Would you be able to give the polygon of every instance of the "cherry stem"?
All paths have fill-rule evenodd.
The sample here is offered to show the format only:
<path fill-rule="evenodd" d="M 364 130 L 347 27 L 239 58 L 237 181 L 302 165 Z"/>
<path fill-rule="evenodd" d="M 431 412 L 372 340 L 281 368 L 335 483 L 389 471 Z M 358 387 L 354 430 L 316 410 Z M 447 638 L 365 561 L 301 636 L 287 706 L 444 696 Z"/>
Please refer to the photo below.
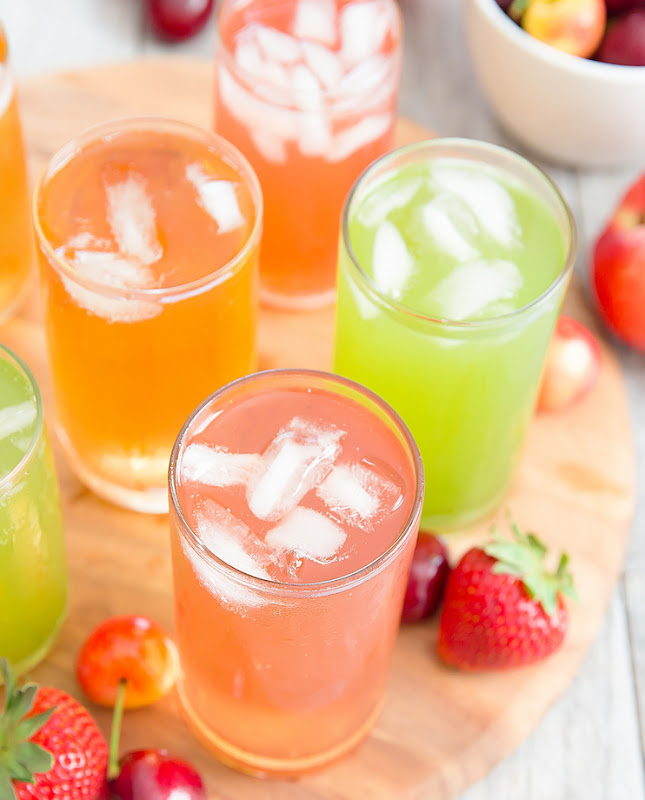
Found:
<path fill-rule="evenodd" d="M 127 679 L 123 678 L 118 683 L 117 694 L 114 707 L 110 740 L 109 759 L 107 774 L 108 780 L 112 780 L 118 777 L 120 770 L 118 754 L 122 719 L 124 707 L 124 702 L 127 685 Z"/>

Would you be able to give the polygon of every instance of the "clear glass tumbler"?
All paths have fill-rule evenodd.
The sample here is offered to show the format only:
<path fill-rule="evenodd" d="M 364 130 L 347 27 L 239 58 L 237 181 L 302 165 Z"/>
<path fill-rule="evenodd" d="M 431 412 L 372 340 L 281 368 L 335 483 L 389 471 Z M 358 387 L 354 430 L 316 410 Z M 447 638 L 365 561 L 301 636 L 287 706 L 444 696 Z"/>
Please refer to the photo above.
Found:
<path fill-rule="evenodd" d="M 170 466 L 170 517 L 175 596 L 176 639 L 182 664 L 180 693 L 188 719 L 198 735 L 225 763 L 257 775 L 293 776 L 318 768 L 344 755 L 366 736 L 380 712 L 419 523 L 424 484 L 420 456 L 411 435 L 399 417 L 377 395 L 350 381 L 326 373 L 304 370 L 275 370 L 245 377 L 213 394 L 191 415 L 175 443 Z"/>
<path fill-rule="evenodd" d="M 227 140 L 183 123 L 150 117 L 109 122 L 82 133 L 54 156 L 35 190 L 34 213 L 44 295 L 46 329 L 55 387 L 60 439 L 77 474 L 90 488 L 107 500 L 141 512 L 167 512 L 167 469 L 173 442 L 188 413 L 206 394 L 255 368 L 258 303 L 257 263 L 262 221 L 262 197 L 257 179 L 246 159 Z"/>
<path fill-rule="evenodd" d="M 44 423 L 42 403 L 38 387 L 27 366 L 8 349 L 0 344 L 0 656 L 7 657 L 18 672 L 28 671 L 45 656 L 53 643 L 65 618 L 67 603 L 67 571 L 62 520 L 57 481 Z"/>
<path fill-rule="evenodd" d="M 260 266 L 262 301 L 291 309 L 313 307 L 334 302 L 336 277 L 336 245 L 343 202 L 355 178 L 372 161 L 392 147 L 401 64 L 402 21 L 396 0 L 225 0 L 219 5 L 215 92 L 215 130 L 237 144 L 258 173 L 265 200 L 265 226 Z"/>
<path fill-rule="evenodd" d="M 399 149 L 373 164 L 357 181 L 345 205 L 340 252 L 334 371 L 365 384 L 391 404 L 409 425 L 422 453 L 427 483 L 421 529 L 447 531 L 462 528 L 486 517 L 499 505 L 509 487 L 533 410 L 545 353 L 577 252 L 575 222 L 561 195 L 549 178 L 524 158 L 502 148 L 476 141 L 439 139 Z"/>
<path fill-rule="evenodd" d="M 15 85 L 8 61 L 8 50 L 4 31 L 0 25 L 0 178 L 2 185 L 0 196 L 0 321 L 4 320 L 17 310 L 25 298 L 33 268 L 34 251 L 25 156 Z"/>

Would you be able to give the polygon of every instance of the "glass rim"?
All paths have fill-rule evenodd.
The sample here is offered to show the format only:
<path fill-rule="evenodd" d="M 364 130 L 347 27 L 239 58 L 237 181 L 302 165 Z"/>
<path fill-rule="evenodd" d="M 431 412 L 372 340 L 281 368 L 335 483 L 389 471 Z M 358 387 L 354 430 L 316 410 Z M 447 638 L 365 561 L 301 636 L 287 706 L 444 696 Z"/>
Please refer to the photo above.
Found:
<path fill-rule="evenodd" d="M 352 266 L 371 295 L 390 310 L 416 321 L 458 331 L 491 329 L 505 324 L 525 314 L 551 297 L 568 278 L 573 269 L 577 251 L 578 236 L 575 220 L 570 208 L 556 184 L 543 170 L 526 158 L 504 147 L 479 140 L 460 137 L 437 137 L 416 142 L 394 149 L 372 162 L 356 179 L 344 203 L 341 226 L 343 243 Z M 568 249 L 561 271 L 541 294 L 529 302 L 507 313 L 484 319 L 460 321 L 432 316 L 389 297 L 380 290 L 361 265 L 352 246 L 349 230 L 349 218 L 353 202 L 363 183 L 375 171 L 400 157 L 412 153 L 441 148 L 448 147 L 457 150 L 467 150 L 498 155 L 519 166 L 533 171 L 552 193 L 564 212 L 569 234 Z"/>
<path fill-rule="evenodd" d="M 15 483 L 20 474 L 26 467 L 31 460 L 40 439 L 44 426 L 44 419 L 42 399 L 38 385 L 33 374 L 25 362 L 12 350 L 0 342 L 0 359 L 6 360 L 16 366 L 27 379 L 34 393 L 37 412 L 34 431 L 28 447 L 22 457 L 6 475 L 0 478 L 0 492 L 10 485 Z"/>
<path fill-rule="evenodd" d="M 159 115 L 152 114 L 120 117 L 90 126 L 68 141 L 52 155 L 38 177 L 32 195 L 32 216 L 38 244 L 49 262 L 55 270 L 82 287 L 101 295 L 110 297 L 152 301 L 156 300 L 177 299 L 206 291 L 218 285 L 235 273 L 244 263 L 253 247 L 259 242 L 263 221 L 263 196 L 258 178 L 249 161 L 234 144 L 220 135 L 194 124 Z M 149 129 L 160 131 L 175 131 L 194 142 L 217 146 L 219 154 L 232 164 L 247 184 L 254 205 L 255 217 L 250 233 L 240 250 L 229 260 L 204 276 L 188 282 L 166 287 L 142 288 L 122 288 L 110 286 L 81 274 L 64 258 L 56 253 L 42 226 L 39 211 L 39 203 L 43 188 L 72 158 L 86 147 L 99 141 L 109 134 L 117 135 L 125 131 Z"/>
<path fill-rule="evenodd" d="M 220 52 L 225 54 L 227 67 L 229 74 L 241 77 L 245 88 L 252 90 L 258 85 L 276 90 L 276 98 L 267 99 L 261 98 L 262 102 L 279 108 L 309 113 L 309 109 L 302 110 L 291 98 L 295 96 L 309 97 L 307 90 L 287 90 L 264 77 L 259 77 L 238 65 L 231 50 L 221 37 L 222 19 L 239 0 L 222 0 L 216 11 L 216 33 L 215 37 L 216 55 Z M 392 71 L 400 68 L 403 33 L 403 15 L 398 2 L 394 0 L 380 0 L 390 5 L 393 17 L 395 44 L 392 53 L 392 65 L 388 59 L 380 71 L 375 75 L 368 89 L 367 102 L 361 98 L 362 104 L 369 103 L 372 94 L 377 95 L 383 90 L 383 82 Z M 337 87 L 322 87 L 322 95 L 333 112 L 353 107 L 357 92 L 340 91 Z M 296 5 L 297 0 L 282 0 L 282 4 L 289 3 Z M 247 7 L 256 0 L 246 0 Z"/>
<path fill-rule="evenodd" d="M 242 582 L 262 591 L 274 594 L 299 596 L 303 594 L 331 594 L 359 584 L 393 557 L 403 544 L 420 519 L 423 503 L 425 481 L 423 463 L 419 449 L 407 425 L 396 411 L 376 393 L 351 379 L 321 370 L 301 368 L 277 368 L 249 374 L 227 384 L 214 392 L 194 409 L 180 430 L 171 453 L 169 465 L 169 484 L 170 504 L 176 515 L 182 536 L 187 539 L 200 558 Z M 308 377 L 341 385 L 365 397 L 383 411 L 402 436 L 409 453 L 417 478 L 413 502 L 407 518 L 393 542 L 379 555 L 369 563 L 346 575 L 323 581 L 293 584 L 257 577 L 235 567 L 222 560 L 205 546 L 184 515 L 177 493 L 177 465 L 181 448 L 192 423 L 202 410 L 234 389 L 271 377 L 288 378 Z"/>

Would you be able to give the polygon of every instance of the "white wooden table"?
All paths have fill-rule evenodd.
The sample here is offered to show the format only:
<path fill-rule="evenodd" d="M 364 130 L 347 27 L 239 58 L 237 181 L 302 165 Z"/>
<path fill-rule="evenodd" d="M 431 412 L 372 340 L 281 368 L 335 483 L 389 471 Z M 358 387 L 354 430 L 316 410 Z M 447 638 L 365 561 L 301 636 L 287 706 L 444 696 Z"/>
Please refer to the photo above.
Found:
<path fill-rule="evenodd" d="M 622 581 L 616 592 L 602 633 L 572 685 L 527 741 L 495 771 L 464 794 L 462 800 L 638 800 L 645 798 L 644 757 L 645 740 L 640 727 L 645 721 L 645 488 L 641 482 L 632 541 Z M 14 68 L 20 78 L 47 71 L 162 54 L 212 57 L 214 26 L 210 25 L 197 37 L 181 45 L 160 44 L 147 32 L 142 13 L 142 0 L 0 0 L 0 17 L 8 33 Z M 463 33 L 461 0 L 400 0 L 406 23 L 406 40 L 401 102 L 401 112 L 445 135 L 484 139 L 520 150 L 495 123 L 478 89 L 469 62 Z M 557 169 L 541 164 L 556 180 L 574 211 L 580 230 L 581 248 L 576 269 L 585 276 L 591 244 L 626 186 L 645 168 L 645 142 L 642 162 L 623 169 L 607 171 Z M 628 384 L 639 466 L 645 461 L 645 356 L 622 349 L 620 353 Z"/>

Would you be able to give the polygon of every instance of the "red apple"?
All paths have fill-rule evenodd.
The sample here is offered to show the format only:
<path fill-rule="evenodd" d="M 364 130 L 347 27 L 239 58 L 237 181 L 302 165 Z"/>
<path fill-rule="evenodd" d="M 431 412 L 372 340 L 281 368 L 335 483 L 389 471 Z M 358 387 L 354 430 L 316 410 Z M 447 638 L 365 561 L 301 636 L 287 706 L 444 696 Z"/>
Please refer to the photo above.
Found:
<path fill-rule="evenodd" d="M 600 61 L 628 66 L 645 66 L 645 8 L 633 10 L 614 20 L 610 21 L 596 58 Z"/>
<path fill-rule="evenodd" d="M 513 0 L 508 13 L 531 35 L 555 48 L 571 54 L 588 58 L 596 52 L 604 33 L 607 15 L 604 0 Z"/>
<path fill-rule="evenodd" d="M 596 242 L 593 254 L 592 281 L 600 314 L 610 329 L 628 344 L 645 352 L 645 172 L 631 187 L 622 200 L 609 223 Z"/>
<path fill-rule="evenodd" d="M 600 347 L 595 337 L 586 327 L 576 320 L 562 315 L 558 320 L 550 343 L 545 362 L 537 406 L 538 412 L 558 412 L 570 407 L 580 401 L 595 385 L 600 371 L 601 355 Z"/>

